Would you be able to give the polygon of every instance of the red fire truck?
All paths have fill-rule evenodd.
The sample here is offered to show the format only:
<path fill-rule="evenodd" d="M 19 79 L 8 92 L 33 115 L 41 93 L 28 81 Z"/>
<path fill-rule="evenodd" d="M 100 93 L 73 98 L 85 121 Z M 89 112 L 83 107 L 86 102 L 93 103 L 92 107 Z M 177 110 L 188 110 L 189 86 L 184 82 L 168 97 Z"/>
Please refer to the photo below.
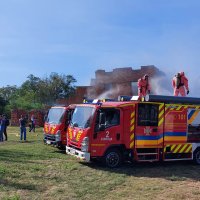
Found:
<path fill-rule="evenodd" d="M 71 117 L 75 107 L 75 105 L 70 105 L 68 106 L 55 106 L 50 108 L 47 116 L 45 120 L 44 129 L 44 143 L 47 144 L 53 145 L 59 148 L 65 148 L 67 140 L 66 138 L 66 134 L 69 123 L 71 119 Z"/>
<path fill-rule="evenodd" d="M 83 160 L 88 161 L 99 158 L 109 167 L 116 167 L 126 160 L 142 162 L 152 161 L 158 161 L 193 160 L 200 165 L 200 98 L 181 97 L 154 95 L 150 95 L 142 101 L 132 100 L 133 101 L 100 102 L 89 104 L 84 104 L 76 105 L 67 133 L 67 140 L 66 153 L 77 157 Z"/>

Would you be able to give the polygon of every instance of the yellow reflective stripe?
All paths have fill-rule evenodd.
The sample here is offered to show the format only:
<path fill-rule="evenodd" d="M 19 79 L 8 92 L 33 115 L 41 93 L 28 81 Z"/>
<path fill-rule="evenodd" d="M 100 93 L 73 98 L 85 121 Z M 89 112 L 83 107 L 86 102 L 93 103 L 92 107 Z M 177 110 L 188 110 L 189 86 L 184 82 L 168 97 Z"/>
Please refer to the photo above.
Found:
<path fill-rule="evenodd" d="M 159 114 L 159 118 L 164 114 L 164 110 L 162 110 Z"/>
<path fill-rule="evenodd" d="M 166 145 L 164 149 L 164 152 L 166 152 L 167 147 L 171 147 L 170 150 L 172 153 L 188 153 L 192 151 L 192 144 L 176 144 L 172 145 Z"/>
<path fill-rule="evenodd" d="M 130 122 L 131 125 L 134 124 L 135 121 L 134 118 L 131 120 L 131 124 Z"/>
<path fill-rule="evenodd" d="M 190 124 L 193 122 L 200 111 L 200 110 L 196 110 L 193 114 L 192 116 L 188 121 L 189 125 Z"/>
<path fill-rule="evenodd" d="M 131 114 L 130 119 L 130 148 L 133 148 L 134 144 L 134 131 L 133 133 L 135 126 L 134 127 L 135 123 L 135 112 L 134 110 Z"/>
<path fill-rule="evenodd" d="M 163 122 L 164 121 L 164 117 L 160 120 L 159 121 L 158 126 L 160 126 Z"/>
<path fill-rule="evenodd" d="M 130 131 L 131 133 L 134 129 L 134 125 L 130 127 Z"/>
<path fill-rule="evenodd" d="M 133 140 L 134 139 L 134 135 L 133 133 L 130 137 L 130 140 Z"/>
<path fill-rule="evenodd" d="M 164 119 L 164 108 L 163 110 L 164 104 L 161 104 L 159 107 L 159 114 L 158 118 L 159 118 L 158 126 L 159 126 L 163 123 Z"/>
<path fill-rule="evenodd" d="M 132 148 L 134 146 L 134 142 L 133 140 L 130 144 L 130 148 Z"/>
<path fill-rule="evenodd" d="M 165 146 L 164 151 L 165 152 L 166 152 L 167 146 Z"/>
<path fill-rule="evenodd" d="M 177 111 L 181 109 L 182 107 L 183 106 L 178 106 L 178 108 L 176 108 Z"/>
<path fill-rule="evenodd" d="M 192 152 L 192 146 L 191 144 L 185 152 L 186 153 Z"/>
<path fill-rule="evenodd" d="M 178 145 L 171 145 L 171 151 L 173 151 L 176 147 Z"/>
<path fill-rule="evenodd" d="M 161 110 L 164 106 L 164 104 L 162 104 L 159 106 L 159 110 Z"/>
<path fill-rule="evenodd" d="M 177 153 L 179 149 L 182 145 L 183 144 L 179 144 L 175 149 L 173 152 L 173 153 Z"/>
<path fill-rule="evenodd" d="M 179 152 L 179 153 L 183 153 L 186 148 L 188 145 L 187 143 L 186 145 L 184 145 L 180 151 Z"/>

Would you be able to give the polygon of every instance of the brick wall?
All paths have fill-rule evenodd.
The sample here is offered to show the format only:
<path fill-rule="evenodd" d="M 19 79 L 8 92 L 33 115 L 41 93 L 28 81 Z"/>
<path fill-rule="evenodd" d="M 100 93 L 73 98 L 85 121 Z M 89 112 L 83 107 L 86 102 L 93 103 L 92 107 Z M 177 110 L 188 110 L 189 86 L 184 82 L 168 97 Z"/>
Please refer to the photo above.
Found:
<path fill-rule="evenodd" d="M 44 123 L 44 117 L 45 111 L 37 110 L 33 110 L 28 112 L 24 110 L 16 109 L 15 109 L 11 111 L 11 119 L 10 124 L 13 126 L 19 126 L 19 120 L 21 116 L 22 115 L 27 117 L 28 121 L 29 124 L 32 115 L 34 115 L 36 124 L 36 126 L 38 126 L 42 127 Z"/>

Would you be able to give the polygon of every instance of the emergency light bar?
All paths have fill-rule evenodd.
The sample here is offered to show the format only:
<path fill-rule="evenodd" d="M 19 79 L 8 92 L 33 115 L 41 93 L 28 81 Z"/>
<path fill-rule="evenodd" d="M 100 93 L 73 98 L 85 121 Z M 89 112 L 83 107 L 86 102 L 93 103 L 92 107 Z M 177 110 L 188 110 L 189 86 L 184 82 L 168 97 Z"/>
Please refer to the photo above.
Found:
<path fill-rule="evenodd" d="M 140 96 L 132 96 L 131 100 L 133 101 L 137 101 L 139 97 Z"/>
<path fill-rule="evenodd" d="M 113 102 L 118 100 L 114 99 L 84 99 L 83 102 L 85 104 L 96 104 L 104 102 Z"/>
<path fill-rule="evenodd" d="M 196 104 L 200 105 L 200 98 L 190 97 L 186 97 L 172 96 L 156 95 L 152 95 L 150 94 L 144 97 L 144 101 L 153 102 L 170 103 L 188 104 Z"/>
<path fill-rule="evenodd" d="M 96 104 L 100 102 L 100 100 L 99 99 L 95 99 L 91 102 L 94 104 Z"/>
<path fill-rule="evenodd" d="M 130 96 L 120 95 L 122 96 L 118 96 L 118 101 L 137 101 L 139 96 Z"/>
<path fill-rule="evenodd" d="M 118 100 L 115 99 L 102 99 L 101 102 L 114 102 Z"/>
<path fill-rule="evenodd" d="M 131 100 L 131 96 L 120 95 L 119 97 L 118 95 L 118 101 L 130 101 Z"/>
<path fill-rule="evenodd" d="M 95 100 L 93 99 L 85 99 L 84 98 L 83 103 L 87 104 L 88 102 L 88 104 L 93 102 Z"/>
<path fill-rule="evenodd" d="M 92 103 L 106 102 L 114 102 L 118 100 L 113 99 L 94 99 Z"/>

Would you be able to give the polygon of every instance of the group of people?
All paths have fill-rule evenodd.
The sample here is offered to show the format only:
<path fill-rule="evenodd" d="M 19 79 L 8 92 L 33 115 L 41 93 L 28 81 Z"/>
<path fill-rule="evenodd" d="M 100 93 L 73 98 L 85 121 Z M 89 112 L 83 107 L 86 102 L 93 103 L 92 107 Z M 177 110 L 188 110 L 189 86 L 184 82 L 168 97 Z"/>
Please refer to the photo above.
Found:
<path fill-rule="evenodd" d="M 0 142 L 6 141 L 8 140 L 7 129 L 7 125 L 8 127 L 10 123 L 9 120 L 5 115 L 0 115 Z M 27 123 L 28 121 L 26 116 L 21 115 L 20 120 L 19 118 L 20 134 L 20 138 L 21 142 L 22 140 L 26 141 L 26 129 Z M 29 132 L 33 131 L 34 133 L 35 131 L 35 119 L 34 115 L 32 115 L 30 121 L 29 128 Z"/>
<path fill-rule="evenodd" d="M 9 121 L 6 116 L 7 115 L 2 114 L 4 115 L 0 115 L 0 142 L 3 142 L 4 140 L 7 141 L 8 140 L 7 131 L 7 126 L 9 126 Z"/>
<path fill-rule="evenodd" d="M 179 94 L 184 97 L 189 94 L 188 80 L 184 72 L 178 72 L 174 77 L 172 80 L 172 86 L 174 90 L 174 96 L 178 96 Z M 142 100 L 140 99 L 148 94 L 150 94 L 150 89 L 151 89 L 149 81 L 149 77 L 146 73 L 143 77 L 138 80 L 138 94 L 139 98 L 137 99 Z"/>
<path fill-rule="evenodd" d="M 27 117 L 26 117 L 22 115 L 21 116 L 19 120 L 20 130 L 20 141 L 24 140 L 25 142 L 26 140 L 26 131 L 27 121 L 28 123 Z M 35 119 L 34 115 L 32 115 L 30 120 L 31 122 L 29 125 L 29 132 L 33 131 L 34 133 L 35 131 Z"/>

